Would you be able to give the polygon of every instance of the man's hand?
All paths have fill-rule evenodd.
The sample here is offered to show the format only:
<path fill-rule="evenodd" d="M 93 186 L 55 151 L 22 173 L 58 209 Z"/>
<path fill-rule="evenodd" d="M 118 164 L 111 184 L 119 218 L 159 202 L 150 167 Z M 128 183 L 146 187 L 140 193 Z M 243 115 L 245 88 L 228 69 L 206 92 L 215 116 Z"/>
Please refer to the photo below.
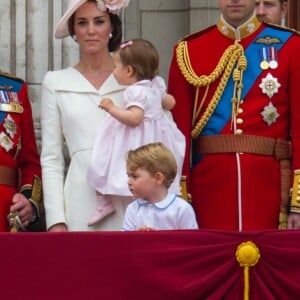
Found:
<path fill-rule="evenodd" d="M 288 217 L 288 229 L 300 229 L 300 214 L 298 213 L 290 213 Z"/>
<path fill-rule="evenodd" d="M 16 212 L 22 224 L 27 227 L 31 221 L 33 216 L 33 208 L 30 202 L 24 195 L 20 193 L 16 193 L 13 197 L 12 200 L 12 204 L 10 208 L 10 212 L 12 213 Z"/>

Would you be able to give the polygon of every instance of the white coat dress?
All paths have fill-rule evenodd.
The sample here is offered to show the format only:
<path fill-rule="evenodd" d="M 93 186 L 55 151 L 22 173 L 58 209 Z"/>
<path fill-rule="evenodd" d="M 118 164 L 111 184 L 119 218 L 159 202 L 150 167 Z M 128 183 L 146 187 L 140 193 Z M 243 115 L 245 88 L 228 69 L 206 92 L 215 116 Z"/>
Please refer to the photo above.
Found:
<path fill-rule="evenodd" d="M 132 197 L 113 197 L 112 201 L 116 212 L 103 220 L 95 226 L 88 227 L 87 222 L 96 206 L 96 196 L 95 191 L 87 182 L 87 168 L 89 163 L 97 127 L 106 114 L 98 105 L 102 97 L 110 97 L 118 106 L 125 86 L 120 86 L 112 75 L 102 85 L 99 90 L 95 89 L 85 77 L 75 69 L 71 67 L 57 71 L 48 71 L 43 80 L 41 111 L 42 141 L 41 163 L 42 169 L 43 189 L 47 228 L 59 223 L 65 223 L 69 231 L 114 230 L 120 230 L 127 205 L 132 201 Z M 64 157 L 64 140 L 69 153 L 70 164 L 66 174 L 66 165 Z"/>

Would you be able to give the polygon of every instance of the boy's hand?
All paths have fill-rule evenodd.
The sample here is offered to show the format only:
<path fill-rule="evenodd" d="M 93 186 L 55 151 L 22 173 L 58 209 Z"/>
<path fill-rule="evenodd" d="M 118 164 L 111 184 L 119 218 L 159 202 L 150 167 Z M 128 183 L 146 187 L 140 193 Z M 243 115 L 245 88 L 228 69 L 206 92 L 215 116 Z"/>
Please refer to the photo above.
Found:
<path fill-rule="evenodd" d="M 137 230 L 142 231 L 155 231 L 156 229 L 151 227 L 145 226 L 141 227 Z"/>

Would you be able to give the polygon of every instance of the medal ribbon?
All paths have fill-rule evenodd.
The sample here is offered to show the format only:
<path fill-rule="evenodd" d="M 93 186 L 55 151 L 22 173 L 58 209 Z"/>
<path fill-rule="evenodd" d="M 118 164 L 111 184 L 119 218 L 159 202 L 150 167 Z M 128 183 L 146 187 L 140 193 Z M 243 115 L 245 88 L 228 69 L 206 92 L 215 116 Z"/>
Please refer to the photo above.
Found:
<path fill-rule="evenodd" d="M 22 85 L 22 83 L 18 81 L 2 76 L 0 76 L 0 85 L 3 86 L 8 86 L 13 88 L 9 90 L 10 91 L 5 90 L 2 88 L 1 87 L 0 94 L 0 102 L 3 103 L 8 103 L 11 101 L 9 95 L 9 93 L 13 92 L 15 96 L 15 100 L 17 100 L 17 94 L 20 89 L 21 89 Z M 0 123 L 2 123 L 7 113 L 3 111 L 0 111 Z"/>
<path fill-rule="evenodd" d="M 202 131 L 200 135 L 208 135 L 219 134 L 221 131 L 231 118 L 232 106 L 231 100 L 232 96 L 232 92 L 234 87 L 234 83 L 232 78 L 230 78 L 227 85 L 215 110 L 213 114 Z M 247 69 L 244 72 L 242 98 L 244 101 L 246 96 L 251 89 L 253 85 L 256 81 L 263 71 L 260 67 L 261 58 L 259 54 L 265 46 L 264 44 L 252 42 L 249 46 L 245 51 L 246 56 L 248 61 L 247 65 L 248 65 Z M 278 53 L 281 48 L 292 35 L 292 32 L 287 31 L 283 30 L 278 30 L 271 27 L 267 27 L 254 39 L 256 40 L 269 36 L 276 36 L 280 41 L 280 43 L 272 44 L 272 47 L 274 47 Z"/>

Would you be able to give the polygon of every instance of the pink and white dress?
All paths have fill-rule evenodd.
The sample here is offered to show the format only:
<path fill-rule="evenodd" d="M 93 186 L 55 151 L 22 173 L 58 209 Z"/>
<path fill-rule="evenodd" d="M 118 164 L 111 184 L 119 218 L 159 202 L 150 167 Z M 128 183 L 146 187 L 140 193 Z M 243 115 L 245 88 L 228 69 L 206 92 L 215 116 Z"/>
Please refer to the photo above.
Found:
<path fill-rule="evenodd" d="M 185 151 L 185 136 L 180 132 L 175 123 L 163 110 L 162 105 L 162 99 L 166 92 L 166 87 L 163 78 L 158 76 L 151 80 L 142 80 L 126 88 L 124 92 L 122 103 L 124 110 L 131 106 L 137 106 L 144 110 L 144 119 L 138 126 L 134 127 L 127 126 L 109 115 L 101 122 L 97 131 L 87 176 L 88 181 L 94 189 L 103 194 L 130 196 L 131 194 L 128 188 L 127 181 L 128 180 L 126 168 L 126 155 L 128 151 L 149 143 L 157 142 L 161 142 L 171 150 L 175 156 L 178 168 L 177 176 L 170 188 L 171 192 L 179 193 L 180 189 L 180 180 Z"/>

